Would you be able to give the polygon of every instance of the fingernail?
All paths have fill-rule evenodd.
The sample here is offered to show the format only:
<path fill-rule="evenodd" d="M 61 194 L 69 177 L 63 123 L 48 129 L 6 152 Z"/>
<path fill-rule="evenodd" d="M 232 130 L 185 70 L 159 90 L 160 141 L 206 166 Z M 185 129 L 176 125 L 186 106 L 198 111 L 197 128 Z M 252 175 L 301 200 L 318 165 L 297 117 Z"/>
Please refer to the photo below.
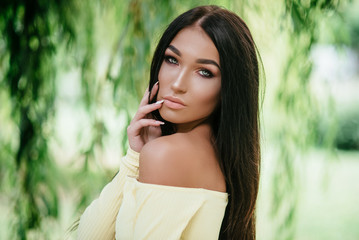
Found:
<path fill-rule="evenodd" d="M 158 80 L 154 85 L 156 85 L 160 82 Z"/>
<path fill-rule="evenodd" d="M 157 121 L 155 122 L 161 125 L 164 125 L 165 123 L 161 121 Z"/>
<path fill-rule="evenodd" d="M 156 104 L 160 104 L 164 102 L 164 100 L 160 100 L 155 103 Z"/>

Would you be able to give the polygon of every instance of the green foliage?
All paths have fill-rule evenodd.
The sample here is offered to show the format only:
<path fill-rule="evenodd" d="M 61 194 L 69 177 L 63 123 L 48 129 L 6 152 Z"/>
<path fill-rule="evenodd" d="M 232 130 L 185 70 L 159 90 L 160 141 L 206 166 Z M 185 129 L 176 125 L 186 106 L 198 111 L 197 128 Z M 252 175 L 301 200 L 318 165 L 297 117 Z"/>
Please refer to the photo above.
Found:
<path fill-rule="evenodd" d="M 351 111 L 349 111 L 340 116 L 339 115 L 338 124 L 338 133 L 335 138 L 335 144 L 337 148 L 345 150 L 359 150 L 359 108 L 355 108 Z"/>
<path fill-rule="evenodd" d="M 321 42 L 333 44 L 337 46 L 348 46 L 355 50 L 359 53 L 359 14 L 358 16 L 359 2 L 356 0 L 350 0 L 348 1 L 344 1 L 351 4 L 337 4 L 336 9 L 336 14 L 332 15 L 324 21 L 322 23 L 322 27 L 325 33 L 320 38 Z"/>
<path fill-rule="evenodd" d="M 5 153 L 0 160 L 3 166 L 8 166 L 8 176 L 12 187 L 18 191 L 12 196 L 17 217 L 16 222 L 14 239 L 26 239 L 28 229 L 34 229 L 40 226 L 41 218 L 45 216 L 58 216 L 58 204 L 56 176 L 57 172 L 49 155 L 47 139 L 51 136 L 51 127 L 47 124 L 53 113 L 53 106 L 55 94 L 54 78 L 55 74 L 55 68 L 52 64 L 52 58 L 56 48 L 56 41 L 52 36 L 59 27 L 66 31 L 66 34 L 71 35 L 71 29 L 65 24 L 61 25 L 63 16 L 54 14 L 64 14 L 66 7 L 55 1 L 4 1 L 0 9 L 0 23 L 2 36 L 5 40 L 1 55 L 1 59 L 8 64 L 2 64 L 2 71 L 5 77 L 1 83 L 8 91 L 12 109 L 11 113 L 13 121 L 17 126 L 18 130 L 16 149 L 12 148 L 11 144 L 1 144 L 0 152 Z"/>
<path fill-rule="evenodd" d="M 116 148 L 124 152 L 127 144 L 126 128 L 148 84 L 151 58 L 161 33 L 169 22 L 180 13 L 194 6 L 204 4 L 218 4 L 240 14 L 250 27 L 260 20 L 249 18 L 255 12 L 257 17 L 266 12 L 264 1 L 181 1 L 128 0 L 122 1 L 109 0 L 105 1 L 3 1 L 0 5 L 0 75 L 5 77 L 0 79 L 0 180 L 2 184 L 0 188 L 14 204 L 16 221 L 13 227 L 17 239 L 27 239 L 31 230 L 40 228 L 42 219 L 49 217 L 57 217 L 59 213 L 59 187 L 74 190 L 80 196 L 76 199 L 79 212 L 90 202 L 103 186 L 114 174 L 113 170 L 108 170 L 102 160 L 106 146 L 114 137 L 121 140 Z M 332 131 L 322 131 L 320 119 L 324 116 L 332 116 L 334 109 L 331 103 L 324 107 L 320 106 L 311 89 L 309 81 L 312 69 L 310 54 L 312 48 L 320 39 L 319 27 L 322 20 L 334 15 L 341 21 L 349 21 L 353 26 L 345 30 L 340 29 L 342 25 L 333 20 L 337 30 L 346 34 L 333 34 L 333 43 L 343 43 L 356 47 L 358 28 L 355 14 L 347 15 L 341 13 L 344 3 L 332 0 L 286 0 L 272 3 L 281 5 L 281 30 L 285 45 L 280 51 L 285 61 L 281 68 L 278 86 L 275 90 L 274 110 L 276 115 L 275 143 L 278 147 L 272 182 L 271 214 L 276 228 L 275 239 L 295 239 L 295 223 L 299 195 L 300 177 L 303 153 L 320 140 L 324 147 L 331 148 L 335 141 L 342 141 L 334 126 L 335 121 L 326 122 L 326 128 Z M 77 71 L 80 91 L 75 108 L 84 113 L 87 123 L 78 131 L 89 137 L 78 136 L 75 158 L 65 169 L 55 164 L 50 142 L 54 139 L 54 119 L 57 113 L 58 90 L 58 71 Z M 356 122 L 349 116 L 339 128 L 347 129 L 357 141 Z M 109 112 L 115 116 L 119 131 L 115 133 L 109 123 Z M 62 57 L 61 65 L 57 65 L 57 57 Z"/>
<path fill-rule="evenodd" d="M 278 107 L 281 121 L 278 123 L 276 141 L 279 145 L 280 149 L 274 170 L 272 183 L 273 189 L 272 209 L 271 214 L 277 219 L 278 223 L 276 238 L 281 239 L 293 239 L 295 235 L 295 223 L 298 200 L 299 196 L 300 178 L 300 166 L 304 160 L 300 157 L 312 146 L 316 143 L 320 130 L 319 121 L 322 111 L 330 111 L 328 116 L 333 116 L 334 112 L 332 107 L 328 106 L 324 107 L 320 107 L 315 95 L 311 90 L 310 77 L 312 70 L 312 64 L 310 56 L 313 45 L 317 43 L 319 38 L 319 33 L 318 29 L 322 19 L 331 14 L 336 14 L 339 3 L 338 1 L 305 1 L 285 0 L 285 20 L 282 27 L 283 31 L 288 31 L 287 40 L 289 48 L 281 76 L 281 80 L 277 90 L 276 106 Z M 328 122 L 330 131 L 322 135 L 322 141 L 327 148 L 333 148 L 334 144 L 335 126 L 335 122 Z"/>

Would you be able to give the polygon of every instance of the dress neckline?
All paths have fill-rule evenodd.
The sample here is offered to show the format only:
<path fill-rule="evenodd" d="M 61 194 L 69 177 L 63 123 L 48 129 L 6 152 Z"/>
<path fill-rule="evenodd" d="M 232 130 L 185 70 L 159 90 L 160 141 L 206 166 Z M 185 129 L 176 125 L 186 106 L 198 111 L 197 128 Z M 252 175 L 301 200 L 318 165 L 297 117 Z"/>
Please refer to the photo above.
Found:
<path fill-rule="evenodd" d="M 138 180 L 136 177 L 132 176 L 127 176 L 127 180 L 141 187 L 149 187 L 155 189 L 160 189 L 164 190 L 165 189 L 173 191 L 179 191 L 196 193 L 204 193 L 220 197 L 221 198 L 227 199 L 228 198 L 228 194 L 227 192 L 223 192 L 201 188 L 182 187 L 176 186 L 164 185 L 148 183 L 144 183 L 139 181 Z"/>

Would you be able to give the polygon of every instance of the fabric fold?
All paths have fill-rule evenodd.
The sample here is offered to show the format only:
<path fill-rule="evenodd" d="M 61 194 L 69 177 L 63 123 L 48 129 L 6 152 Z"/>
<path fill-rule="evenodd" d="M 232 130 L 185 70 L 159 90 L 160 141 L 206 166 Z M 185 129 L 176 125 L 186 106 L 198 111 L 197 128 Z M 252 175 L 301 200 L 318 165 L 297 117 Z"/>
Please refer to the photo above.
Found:
<path fill-rule="evenodd" d="M 100 196 L 89 205 L 81 217 L 78 230 L 78 239 L 84 239 L 88 240 L 97 239 L 111 240 L 116 238 L 118 240 L 145 240 L 162 239 L 171 240 L 186 239 L 190 240 L 195 239 L 218 239 L 220 229 L 228 200 L 228 194 L 221 192 L 198 188 L 192 188 L 178 187 L 144 183 L 137 181 L 139 164 L 139 153 L 129 149 L 125 157 L 121 159 L 119 171 L 109 184 L 106 185 L 100 194 Z"/>
<path fill-rule="evenodd" d="M 112 181 L 105 186 L 97 199 L 92 202 L 86 209 L 80 219 L 78 230 L 78 239 L 80 240 L 84 239 L 89 240 L 95 239 L 112 240 L 115 236 L 115 222 L 117 214 L 122 202 L 123 194 L 123 189 L 125 182 L 127 176 L 138 176 L 139 157 L 138 153 L 129 148 L 126 155 L 121 160 L 120 165 L 120 169 Z"/>
<path fill-rule="evenodd" d="M 168 240 L 189 239 L 218 239 L 221 224 L 224 214 L 228 199 L 228 194 L 204 189 L 176 187 L 152 184 L 142 183 L 131 177 L 127 177 L 124 194 L 123 202 L 118 214 L 116 222 L 116 240 L 129 239 L 140 240 L 149 239 L 164 239 Z"/>

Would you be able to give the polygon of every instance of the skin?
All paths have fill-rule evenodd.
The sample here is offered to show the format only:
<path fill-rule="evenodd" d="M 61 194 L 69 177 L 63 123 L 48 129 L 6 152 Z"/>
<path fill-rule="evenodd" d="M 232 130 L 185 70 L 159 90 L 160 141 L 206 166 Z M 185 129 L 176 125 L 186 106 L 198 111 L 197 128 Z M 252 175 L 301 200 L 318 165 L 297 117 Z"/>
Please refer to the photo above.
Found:
<path fill-rule="evenodd" d="M 151 97 L 158 91 L 157 104 L 148 104 L 148 90 L 140 104 L 139 109 L 128 128 L 128 135 L 130 147 L 134 150 L 140 152 L 140 161 L 139 178 L 140 182 L 173 186 L 198 188 L 202 188 L 216 191 L 225 192 L 226 188 L 225 180 L 220 168 L 217 157 L 212 144 L 212 132 L 208 121 L 211 114 L 220 102 L 221 76 L 218 51 L 212 41 L 199 26 L 195 25 L 181 30 L 172 41 L 165 53 L 165 57 L 158 75 L 159 83 L 153 87 Z M 150 112 L 159 109 L 160 114 L 165 120 L 176 124 L 177 133 L 167 136 L 161 136 L 160 125 L 164 123 L 152 119 Z"/>
<path fill-rule="evenodd" d="M 186 132 L 202 122 L 211 114 L 219 102 L 221 83 L 221 75 L 219 67 L 219 54 L 214 44 L 204 31 L 199 27 L 195 26 L 186 28 L 179 32 L 165 52 L 165 59 L 163 62 L 158 76 L 160 88 L 158 94 L 158 100 L 165 99 L 163 106 L 160 109 L 160 113 L 163 118 L 168 121 L 177 124 L 178 132 Z M 171 102 L 165 98 L 168 96 L 172 96 L 183 102 L 184 107 L 179 109 L 171 106 Z"/>

